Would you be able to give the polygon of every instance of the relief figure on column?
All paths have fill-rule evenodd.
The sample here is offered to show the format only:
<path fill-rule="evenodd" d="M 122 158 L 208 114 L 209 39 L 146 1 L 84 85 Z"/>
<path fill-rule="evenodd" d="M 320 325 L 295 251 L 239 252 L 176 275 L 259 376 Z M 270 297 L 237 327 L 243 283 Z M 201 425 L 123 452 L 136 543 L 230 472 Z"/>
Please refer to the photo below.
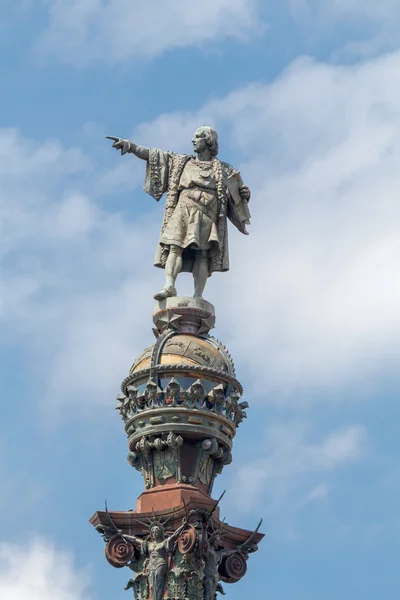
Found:
<path fill-rule="evenodd" d="M 142 147 L 130 141 L 111 136 L 105 136 L 114 142 L 113 147 L 125 154 L 130 153 L 147 162 L 144 190 L 158 201 L 166 193 L 165 211 L 155 261 L 155 266 L 165 269 L 165 282 L 163 288 L 153 296 L 159 301 L 177 294 L 175 284 L 178 274 L 183 271 L 192 272 L 194 280 L 194 297 L 201 298 L 208 278 L 213 272 L 229 270 L 227 218 L 242 233 L 247 235 L 246 225 L 250 223 L 250 215 L 248 204 L 250 197 L 250 189 L 244 185 L 239 172 L 230 165 L 218 159 L 218 136 L 215 130 L 207 125 L 197 128 L 192 140 L 195 155 L 177 153 Z"/>
<path fill-rule="evenodd" d="M 168 572 L 168 557 L 173 552 L 175 542 L 186 526 L 186 520 L 171 536 L 166 537 L 162 523 L 155 523 L 150 526 L 150 540 L 143 540 L 137 537 L 124 534 L 124 539 L 133 543 L 140 551 L 140 553 L 146 557 L 145 566 L 150 594 L 151 600 L 162 600 L 165 590 Z"/>

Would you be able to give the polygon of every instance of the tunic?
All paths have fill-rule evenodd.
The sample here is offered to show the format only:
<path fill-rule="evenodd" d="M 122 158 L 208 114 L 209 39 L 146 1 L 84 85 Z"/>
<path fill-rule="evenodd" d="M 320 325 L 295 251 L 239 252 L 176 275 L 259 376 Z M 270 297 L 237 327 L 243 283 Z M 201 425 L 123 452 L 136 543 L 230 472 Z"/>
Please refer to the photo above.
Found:
<path fill-rule="evenodd" d="M 154 265 L 164 269 L 171 245 L 177 245 L 183 249 L 182 258 L 183 262 L 182 271 L 193 271 L 196 253 L 201 249 L 207 252 L 209 275 L 216 271 L 228 271 L 229 265 L 227 217 L 242 233 L 246 233 L 245 224 L 249 222 L 250 215 L 246 201 L 240 198 L 237 193 L 238 185 L 242 184 L 239 172 L 230 165 L 215 158 L 211 161 L 198 161 L 193 155 L 182 155 L 150 148 L 146 172 L 144 190 L 158 201 L 166 191 L 167 193 L 163 223 Z"/>
<path fill-rule="evenodd" d="M 215 178 L 212 171 L 211 162 L 208 170 L 194 159 L 190 159 L 186 164 L 180 179 L 178 190 L 179 194 L 179 200 L 171 217 L 160 236 L 160 243 L 167 245 L 174 244 L 184 249 L 190 247 L 196 250 L 211 250 L 214 255 L 221 250 L 216 223 L 218 216 L 218 202 Z"/>

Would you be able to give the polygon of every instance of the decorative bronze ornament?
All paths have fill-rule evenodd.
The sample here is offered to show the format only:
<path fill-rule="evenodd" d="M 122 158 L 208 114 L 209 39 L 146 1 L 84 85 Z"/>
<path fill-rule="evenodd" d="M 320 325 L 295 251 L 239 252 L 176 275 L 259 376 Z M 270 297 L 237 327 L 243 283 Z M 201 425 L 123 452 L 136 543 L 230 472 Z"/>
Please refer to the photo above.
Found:
<path fill-rule="evenodd" d="M 186 554 L 190 552 L 194 549 L 197 539 L 197 534 L 194 525 L 187 525 L 187 527 L 180 536 L 178 540 L 178 549 L 181 554 Z"/>
<path fill-rule="evenodd" d="M 227 583 L 234 583 L 240 580 L 245 575 L 247 571 L 247 567 L 246 560 L 242 554 L 238 552 L 233 552 L 226 557 L 223 561 L 219 569 L 222 580 Z"/>
<path fill-rule="evenodd" d="M 134 556 L 134 546 L 130 542 L 125 540 L 120 536 L 115 536 L 106 544 L 105 549 L 105 555 L 107 560 L 113 567 L 117 568 L 121 568 L 127 565 L 127 563 L 131 561 Z"/>

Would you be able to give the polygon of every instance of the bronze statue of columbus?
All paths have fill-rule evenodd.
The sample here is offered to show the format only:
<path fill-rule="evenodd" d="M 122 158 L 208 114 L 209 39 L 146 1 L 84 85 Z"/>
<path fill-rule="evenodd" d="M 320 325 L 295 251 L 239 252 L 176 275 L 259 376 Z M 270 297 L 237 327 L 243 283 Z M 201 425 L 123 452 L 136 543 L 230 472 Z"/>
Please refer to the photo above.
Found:
<path fill-rule="evenodd" d="M 157 301 L 177 295 L 175 284 L 177 276 L 181 271 L 192 272 L 194 279 L 194 298 L 201 298 L 208 278 L 214 271 L 228 271 L 229 265 L 227 219 L 231 221 L 241 233 L 247 234 L 246 225 L 250 223 L 250 213 L 248 207 L 250 196 L 250 189 L 244 185 L 239 172 L 230 165 L 218 159 L 218 136 L 216 131 L 207 125 L 197 128 L 192 141 L 196 156 L 146 148 L 127 140 L 111 136 L 105 136 L 114 142 L 113 146 L 123 154 L 130 153 L 147 162 L 144 190 L 158 201 L 166 191 L 165 211 L 154 265 L 165 269 L 166 277 L 164 287 L 153 296 Z"/>

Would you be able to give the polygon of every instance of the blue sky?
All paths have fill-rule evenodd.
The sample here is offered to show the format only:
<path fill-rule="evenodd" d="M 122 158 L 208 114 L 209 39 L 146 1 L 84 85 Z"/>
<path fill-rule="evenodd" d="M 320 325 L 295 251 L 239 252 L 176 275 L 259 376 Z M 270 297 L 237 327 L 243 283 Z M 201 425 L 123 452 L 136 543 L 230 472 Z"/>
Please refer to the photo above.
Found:
<path fill-rule="evenodd" d="M 2 85 L 0 127 L 0 388 L 2 395 L 0 426 L 1 511 L 4 517 L 0 537 L 0 596 L 14 600 L 117 600 L 129 597 L 123 588 L 129 575 L 107 566 L 101 541 L 87 521 L 106 499 L 112 509 L 132 509 L 143 484 L 126 462 L 127 449 L 122 424 L 114 410 L 116 393 L 134 358 L 152 341 L 152 296 L 163 276 L 152 265 L 163 208 L 142 192 L 143 164 L 113 152 L 102 136 L 117 135 L 151 146 L 188 152 L 194 128 L 207 122 L 220 133 L 220 157 L 235 164 L 252 190 L 252 224 L 249 238 L 230 231 L 231 272 L 212 277 L 205 294 L 218 310 L 215 335 L 231 348 L 250 409 L 235 441 L 234 461 L 219 479 L 215 493 L 228 489 L 221 510 L 231 524 L 251 528 L 263 515 L 266 537 L 258 554 L 251 558 L 247 579 L 226 589 L 233 600 L 248 596 L 278 600 L 397 599 L 399 586 L 400 515 L 399 510 L 400 472 L 399 418 L 400 288 L 398 270 L 400 255 L 400 73 L 399 0 L 282 0 L 206 0 L 196 4 L 181 0 L 15 0 L 12 4 L 3 0 L 0 11 L 0 73 Z M 182 275 L 179 293 L 191 293 L 191 278 Z"/>

